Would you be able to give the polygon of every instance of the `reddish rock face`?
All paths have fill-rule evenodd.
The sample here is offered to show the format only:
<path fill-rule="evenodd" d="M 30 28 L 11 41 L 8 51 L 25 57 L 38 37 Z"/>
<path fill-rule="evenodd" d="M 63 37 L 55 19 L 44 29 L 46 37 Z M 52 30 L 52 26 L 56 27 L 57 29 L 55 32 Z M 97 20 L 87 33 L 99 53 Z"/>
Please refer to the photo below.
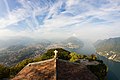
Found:
<path fill-rule="evenodd" d="M 72 63 L 64 60 L 56 59 L 52 59 L 44 61 L 40 62 L 34 63 L 29 64 L 18 73 L 15 78 L 11 79 L 14 80 L 98 80 L 96 76 L 90 71 L 88 70 L 86 66 L 82 64 Z"/>
<path fill-rule="evenodd" d="M 51 60 L 47 60 L 43 62 L 31 64 L 29 64 L 18 73 L 15 78 L 11 79 L 14 80 L 56 80 L 56 76 L 55 75 L 56 71 L 56 67 L 54 67 L 55 64 L 54 59 L 49 59 Z"/>

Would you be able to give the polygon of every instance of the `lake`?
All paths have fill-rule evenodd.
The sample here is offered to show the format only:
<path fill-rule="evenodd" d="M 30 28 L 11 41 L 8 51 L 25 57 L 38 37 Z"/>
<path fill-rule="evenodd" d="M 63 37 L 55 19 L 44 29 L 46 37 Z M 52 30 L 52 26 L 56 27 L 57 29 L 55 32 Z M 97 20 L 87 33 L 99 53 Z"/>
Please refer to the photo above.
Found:
<path fill-rule="evenodd" d="M 116 62 L 108 59 L 102 56 L 98 55 L 97 55 L 99 59 L 103 60 L 106 65 L 107 65 L 109 70 L 108 71 L 108 75 L 107 73 L 108 80 L 120 80 L 120 62 Z"/>

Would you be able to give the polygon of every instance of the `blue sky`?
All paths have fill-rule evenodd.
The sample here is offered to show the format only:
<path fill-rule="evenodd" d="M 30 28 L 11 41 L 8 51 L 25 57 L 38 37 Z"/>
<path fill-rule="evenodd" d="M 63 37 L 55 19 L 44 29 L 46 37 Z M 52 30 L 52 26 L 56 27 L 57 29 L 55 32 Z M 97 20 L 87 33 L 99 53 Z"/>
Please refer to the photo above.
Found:
<path fill-rule="evenodd" d="M 113 37 L 119 37 L 120 35 L 120 0 L 0 0 L 0 38 L 4 37 L 17 36 L 23 36 L 37 38 L 50 38 L 48 39 L 57 38 L 64 38 L 72 36 L 76 36 L 83 39 L 89 39 L 94 41 L 99 39 L 103 39 Z"/>

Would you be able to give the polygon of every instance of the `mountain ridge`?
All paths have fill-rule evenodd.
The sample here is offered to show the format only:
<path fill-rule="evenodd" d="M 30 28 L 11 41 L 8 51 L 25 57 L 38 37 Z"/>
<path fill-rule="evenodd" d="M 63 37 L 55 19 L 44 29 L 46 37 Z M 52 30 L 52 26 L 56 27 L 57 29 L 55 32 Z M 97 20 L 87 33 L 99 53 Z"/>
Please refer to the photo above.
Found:
<path fill-rule="evenodd" d="M 114 61 L 119 61 L 120 63 L 120 37 L 115 37 L 117 38 L 111 38 L 99 41 L 94 44 L 96 48 L 97 53 L 103 56 L 105 56 L 105 57 Z"/>

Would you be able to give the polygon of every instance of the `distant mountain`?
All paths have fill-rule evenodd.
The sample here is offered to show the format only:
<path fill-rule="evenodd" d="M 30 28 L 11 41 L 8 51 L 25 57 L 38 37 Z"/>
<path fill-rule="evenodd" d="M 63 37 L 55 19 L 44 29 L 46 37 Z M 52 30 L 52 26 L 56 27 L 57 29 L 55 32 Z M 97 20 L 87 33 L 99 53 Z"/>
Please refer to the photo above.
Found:
<path fill-rule="evenodd" d="M 120 61 L 120 37 L 116 37 L 118 38 L 111 38 L 103 40 L 100 40 L 98 41 L 94 44 L 97 52 L 102 55 L 108 57 L 106 58 L 111 59 L 116 61 Z"/>
<path fill-rule="evenodd" d="M 52 44 L 47 47 L 48 49 L 55 48 L 62 48 L 73 52 L 77 52 L 80 53 L 81 49 L 81 47 L 82 49 L 84 45 L 83 41 L 82 41 L 79 39 L 75 37 L 70 37 L 66 39 L 61 41 L 61 42 L 52 43 Z"/>
<path fill-rule="evenodd" d="M 51 44 L 51 42 L 47 40 L 43 39 L 35 39 L 27 37 L 11 37 L 9 38 L 1 39 L 0 42 L 0 63 L 8 66 L 14 65 L 19 62 L 27 58 L 33 58 L 39 55 L 40 55 L 46 51 L 46 47 Z"/>
<path fill-rule="evenodd" d="M 72 51 L 80 53 L 80 49 L 83 48 L 84 44 L 83 41 L 82 41 L 79 39 L 75 37 L 69 37 L 69 38 L 63 41 L 62 44 L 64 44 L 65 48 L 66 49 L 70 51 Z"/>
<path fill-rule="evenodd" d="M 98 40 L 95 44 L 95 48 L 96 46 L 97 51 L 111 51 L 120 52 L 120 37 L 116 38 L 112 38 L 99 41 Z"/>
<path fill-rule="evenodd" d="M 70 37 L 68 38 L 61 43 L 67 44 L 72 43 L 78 45 L 82 45 L 80 47 L 84 46 L 83 45 L 83 42 L 81 40 L 76 37 Z"/>
<path fill-rule="evenodd" d="M 68 50 L 72 52 L 76 52 L 82 54 L 88 55 L 93 54 L 95 53 L 95 49 L 92 43 L 88 40 L 82 40 L 78 38 L 74 37 L 70 37 L 66 39 L 58 42 L 52 43 L 47 47 L 47 49 L 58 48 L 62 48 Z"/>
<path fill-rule="evenodd" d="M 24 37 L 11 37 L 13 38 L 3 39 L 5 40 L 0 40 L 0 45 L 1 43 L 0 48 L 5 48 L 15 45 L 27 45 L 31 43 L 32 41 L 33 43 L 33 39 L 32 38 Z"/>
<path fill-rule="evenodd" d="M 1 46 L 4 48 L 0 48 L 0 63 L 10 66 L 11 65 L 13 65 L 27 58 L 33 58 L 37 56 L 42 54 L 43 53 L 47 50 L 54 48 L 62 48 L 68 50 L 72 52 L 76 52 L 82 54 L 91 54 L 89 53 L 94 54 L 95 52 L 95 51 L 91 44 L 88 42 L 84 42 L 81 40 L 75 37 L 70 37 L 64 40 L 57 42 L 58 41 L 54 42 L 44 39 L 35 39 L 23 37 L 17 37 L 19 38 L 15 37 L 17 38 L 12 38 L 8 39 L 3 43 L 5 47 Z M 8 44 L 5 44 L 6 43 Z"/>

